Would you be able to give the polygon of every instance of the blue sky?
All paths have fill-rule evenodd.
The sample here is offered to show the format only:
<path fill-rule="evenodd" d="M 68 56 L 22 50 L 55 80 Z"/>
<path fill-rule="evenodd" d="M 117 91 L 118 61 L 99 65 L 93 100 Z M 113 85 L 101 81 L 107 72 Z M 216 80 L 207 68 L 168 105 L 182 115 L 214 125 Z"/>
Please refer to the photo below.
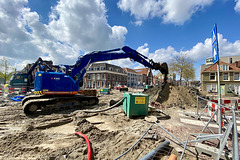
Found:
<path fill-rule="evenodd" d="M 157 62 L 165 62 L 170 63 L 174 56 L 182 53 L 186 54 L 195 61 L 196 75 L 197 80 L 200 76 L 200 65 L 204 63 L 204 59 L 211 56 L 211 33 L 214 23 L 218 25 L 220 56 L 229 56 L 240 55 L 240 0 L 142 0 L 57 0 L 17 0 L 13 1 L 5 0 L 0 1 L 0 57 L 3 56 L 8 59 L 12 67 L 22 68 L 28 63 L 33 63 L 39 56 L 44 59 L 51 60 L 56 64 L 74 64 L 79 56 L 94 50 L 104 50 L 117 48 L 126 45 L 136 50 Z M 109 62 L 123 67 L 134 68 L 142 68 L 142 65 L 134 63 L 127 59 Z"/>

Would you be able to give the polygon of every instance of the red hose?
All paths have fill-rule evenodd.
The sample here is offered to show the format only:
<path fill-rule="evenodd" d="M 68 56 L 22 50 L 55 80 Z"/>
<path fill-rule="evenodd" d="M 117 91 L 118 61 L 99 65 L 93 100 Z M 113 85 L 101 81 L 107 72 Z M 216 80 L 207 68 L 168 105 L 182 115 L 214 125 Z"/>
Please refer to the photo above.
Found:
<path fill-rule="evenodd" d="M 85 140 L 87 144 L 88 152 L 88 160 L 91 160 L 91 147 L 89 139 L 88 140 L 87 135 L 86 137 L 83 133 L 79 132 L 75 132 L 75 135 L 81 135 Z"/>

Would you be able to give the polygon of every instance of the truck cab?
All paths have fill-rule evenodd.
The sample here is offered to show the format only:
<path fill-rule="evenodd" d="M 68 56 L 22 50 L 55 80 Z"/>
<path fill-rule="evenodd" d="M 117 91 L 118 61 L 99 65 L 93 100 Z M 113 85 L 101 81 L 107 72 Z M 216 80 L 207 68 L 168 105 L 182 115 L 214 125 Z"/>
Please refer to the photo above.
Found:
<path fill-rule="evenodd" d="M 26 73 L 27 74 L 19 73 L 15 73 L 15 75 L 14 73 L 10 79 L 10 82 L 9 87 L 12 88 L 26 88 L 28 91 L 29 89 L 34 87 L 33 84 L 30 84 L 31 78 L 31 76 L 30 75 Z"/>

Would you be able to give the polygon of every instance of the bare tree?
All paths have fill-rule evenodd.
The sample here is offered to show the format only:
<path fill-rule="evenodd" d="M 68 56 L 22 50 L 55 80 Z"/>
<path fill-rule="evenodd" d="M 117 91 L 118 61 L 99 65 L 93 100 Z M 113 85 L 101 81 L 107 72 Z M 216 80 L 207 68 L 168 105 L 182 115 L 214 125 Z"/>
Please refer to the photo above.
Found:
<path fill-rule="evenodd" d="M 189 80 L 194 80 L 195 78 L 195 69 L 193 65 L 193 63 L 189 63 L 184 70 L 183 73 L 182 77 L 186 80 L 188 85 L 189 85 L 189 82 L 188 84 Z"/>
<path fill-rule="evenodd" d="M 187 57 L 187 55 L 182 53 L 179 55 L 175 56 L 169 66 L 171 72 L 175 73 L 180 76 L 180 86 L 182 83 L 182 78 L 183 78 L 188 81 L 188 80 L 196 78 L 195 77 L 195 68 L 193 66 L 193 60 L 191 58 Z"/>
<path fill-rule="evenodd" d="M 8 72 L 10 68 L 10 64 L 9 63 L 5 57 L 3 57 L 0 62 L 0 69 L 1 67 L 0 74 L 0 78 L 1 76 L 4 80 L 4 85 L 9 78 L 10 78 L 11 74 L 8 73 Z"/>

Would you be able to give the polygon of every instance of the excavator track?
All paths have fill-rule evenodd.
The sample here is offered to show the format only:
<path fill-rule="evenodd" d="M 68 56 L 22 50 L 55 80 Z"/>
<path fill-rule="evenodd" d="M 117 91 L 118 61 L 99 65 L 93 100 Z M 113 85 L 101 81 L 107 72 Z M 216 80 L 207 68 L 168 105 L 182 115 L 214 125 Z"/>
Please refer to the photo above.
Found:
<path fill-rule="evenodd" d="M 99 101 L 97 97 L 91 96 L 75 95 L 67 96 L 63 96 L 41 95 L 31 95 L 33 96 L 28 96 L 23 99 L 22 102 L 23 110 L 26 115 L 43 114 L 50 114 L 59 111 L 61 111 L 73 108 L 82 108 L 86 106 L 90 106 L 98 104 Z"/>

